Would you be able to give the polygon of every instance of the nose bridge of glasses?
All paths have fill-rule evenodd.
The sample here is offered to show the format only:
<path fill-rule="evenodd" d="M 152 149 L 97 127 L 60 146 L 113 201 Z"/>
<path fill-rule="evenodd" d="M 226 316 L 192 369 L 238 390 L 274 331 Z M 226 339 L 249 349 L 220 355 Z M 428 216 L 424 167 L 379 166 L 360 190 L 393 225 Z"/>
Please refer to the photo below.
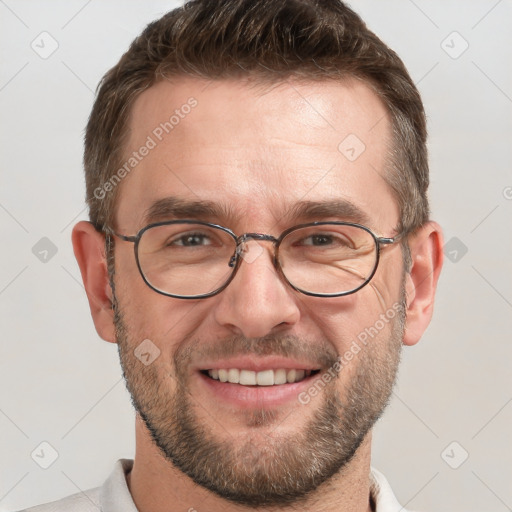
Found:
<path fill-rule="evenodd" d="M 269 241 L 275 243 L 279 240 L 271 235 L 259 233 L 244 233 L 237 238 L 237 245 L 240 245 L 246 243 L 251 240 L 258 241 Z"/>
<path fill-rule="evenodd" d="M 240 257 L 251 264 L 263 251 L 262 247 L 257 242 L 260 241 L 268 241 L 273 243 L 275 248 L 278 239 L 271 235 L 258 233 L 244 233 L 237 238 L 236 243 L 237 244 L 236 253 L 232 258 L 230 262 L 230 266 L 234 266 L 236 257 Z M 248 244 L 251 241 L 255 241 L 257 246 L 250 251 Z"/>

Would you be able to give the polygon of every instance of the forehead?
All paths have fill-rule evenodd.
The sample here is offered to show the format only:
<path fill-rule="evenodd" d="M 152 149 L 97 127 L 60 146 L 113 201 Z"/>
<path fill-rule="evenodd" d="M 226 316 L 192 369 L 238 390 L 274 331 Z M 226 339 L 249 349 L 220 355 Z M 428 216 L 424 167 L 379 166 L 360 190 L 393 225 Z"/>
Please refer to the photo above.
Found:
<path fill-rule="evenodd" d="M 218 202 L 237 219 L 261 224 L 274 223 L 300 201 L 346 200 L 354 204 L 378 223 L 395 225 L 399 214 L 392 194 L 384 179 L 391 133 L 389 115 L 377 95 L 365 84 L 357 80 L 310 82 L 290 80 L 266 87 L 242 80 L 205 81 L 191 78 L 178 78 L 172 81 L 161 81 L 140 95 L 133 106 L 130 118 L 130 131 L 126 148 L 127 176 L 121 181 L 116 214 L 116 225 L 131 231 L 141 227 L 147 212 L 155 202 L 170 197 L 191 201 Z"/>

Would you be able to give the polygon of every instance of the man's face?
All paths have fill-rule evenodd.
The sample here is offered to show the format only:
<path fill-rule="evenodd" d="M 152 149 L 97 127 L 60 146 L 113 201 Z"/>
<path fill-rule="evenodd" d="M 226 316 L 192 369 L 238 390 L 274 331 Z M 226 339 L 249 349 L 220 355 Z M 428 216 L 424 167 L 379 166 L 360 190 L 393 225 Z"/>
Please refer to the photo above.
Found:
<path fill-rule="evenodd" d="M 250 241 L 256 256 L 243 261 L 233 281 L 220 294 L 205 299 L 187 300 L 165 297 L 150 289 L 141 279 L 131 244 L 116 238 L 115 256 L 116 326 L 122 365 L 134 405 L 163 455 L 197 483 L 227 499 L 251 506 L 291 503 L 317 487 L 346 465 L 364 440 L 389 398 L 399 359 L 404 323 L 402 250 L 395 244 L 382 251 L 379 267 L 371 282 L 355 294 L 334 298 L 309 297 L 294 290 L 280 278 L 272 262 L 272 243 Z M 373 92 L 360 82 L 283 83 L 264 91 L 238 81 L 206 82 L 181 78 L 173 83 L 162 81 L 138 97 L 132 112 L 126 158 L 151 138 L 157 143 L 121 183 L 115 222 L 116 231 L 131 236 L 152 221 L 192 218 L 222 225 L 237 233 L 266 233 L 277 237 L 290 226 L 313 221 L 360 221 L 378 236 L 394 236 L 399 219 L 397 204 L 383 177 L 392 128 L 384 107 Z M 246 370 L 310 369 L 317 372 L 301 381 L 271 386 L 248 386 L 212 380 L 205 371 L 218 368 Z M 157 217 L 147 218 L 153 205 L 167 198 L 188 202 L 204 201 L 215 204 L 216 213 L 196 215 L 159 208 Z M 339 213 L 316 208 L 315 216 L 295 216 L 299 203 L 340 203 Z M 161 353 L 150 365 L 144 365 L 133 351 L 148 338 Z M 157 129 L 178 109 L 182 115 L 169 133 Z M 192 96 L 198 104 L 190 109 L 180 109 Z M 341 358 L 341 369 L 333 376 L 336 359 Z"/>

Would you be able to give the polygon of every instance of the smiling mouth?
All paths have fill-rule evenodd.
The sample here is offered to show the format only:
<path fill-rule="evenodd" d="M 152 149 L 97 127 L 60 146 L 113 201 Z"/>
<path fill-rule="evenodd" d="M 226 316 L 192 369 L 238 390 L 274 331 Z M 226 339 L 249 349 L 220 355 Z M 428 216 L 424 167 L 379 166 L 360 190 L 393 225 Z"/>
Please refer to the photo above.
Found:
<path fill-rule="evenodd" d="M 199 372 L 210 378 L 224 383 L 237 384 L 250 387 L 282 385 L 299 382 L 311 376 L 319 373 L 320 369 L 310 369 L 306 370 L 302 369 L 270 369 L 256 372 L 256 371 L 241 369 L 232 368 L 228 369 L 216 369 L 202 370 Z"/>

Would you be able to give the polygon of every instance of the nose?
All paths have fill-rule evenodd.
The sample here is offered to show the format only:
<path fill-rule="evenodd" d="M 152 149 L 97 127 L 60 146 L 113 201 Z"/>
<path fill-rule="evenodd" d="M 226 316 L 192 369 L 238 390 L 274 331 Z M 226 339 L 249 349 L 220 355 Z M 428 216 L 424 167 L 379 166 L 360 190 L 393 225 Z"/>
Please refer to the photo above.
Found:
<path fill-rule="evenodd" d="M 299 320 L 300 316 L 296 292 L 284 282 L 273 264 L 272 244 L 251 240 L 245 244 L 244 251 L 241 255 L 242 260 L 235 276 L 229 285 L 218 296 L 218 301 L 215 311 L 215 318 L 218 324 L 228 328 L 236 334 L 240 334 L 249 338 L 261 337 L 291 327 Z"/>

